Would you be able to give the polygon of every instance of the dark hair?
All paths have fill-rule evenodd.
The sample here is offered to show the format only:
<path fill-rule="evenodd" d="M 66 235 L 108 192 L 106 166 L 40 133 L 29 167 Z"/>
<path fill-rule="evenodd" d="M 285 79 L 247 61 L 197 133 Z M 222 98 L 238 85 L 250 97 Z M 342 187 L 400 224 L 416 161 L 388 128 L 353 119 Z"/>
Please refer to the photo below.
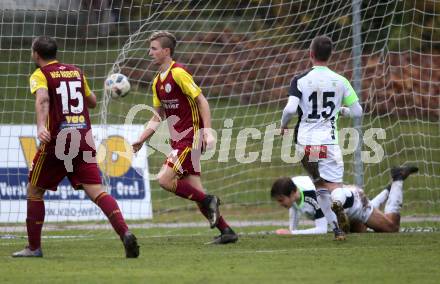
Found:
<path fill-rule="evenodd" d="M 278 196 L 282 196 L 282 195 L 286 196 L 290 196 L 291 193 L 297 191 L 297 187 L 296 186 L 293 182 L 291 178 L 287 177 L 281 177 L 276 180 L 273 184 L 271 190 L 271 196 L 272 198 L 276 198 Z"/>
<path fill-rule="evenodd" d="M 56 58 L 57 50 L 57 45 L 56 41 L 52 38 L 48 36 L 40 36 L 36 38 L 35 38 L 32 44 L 32 50 L 38 54 L 42 59 L 47 60 L 54 59 Z"/>
<path fill-rule="evenodd" d="M 320 61 L 328 61 L 332 53 L 332 42 L 330 38 L 326 36 L 318 36 L 313 39 L 310 47 L 313 52 L 316 59 Z"/>
<path fill-rule="evenodd" d="M 158 40 L 159 41 L 162 48 L 169 48 L 170 50 L 170 55 L 173 56 L 174 52 L 177 42 L 176 37 L 171 33 L 167 31 L 157 31 L 152 34 L 149 39 L 150 42 L 154 40 Z"/>

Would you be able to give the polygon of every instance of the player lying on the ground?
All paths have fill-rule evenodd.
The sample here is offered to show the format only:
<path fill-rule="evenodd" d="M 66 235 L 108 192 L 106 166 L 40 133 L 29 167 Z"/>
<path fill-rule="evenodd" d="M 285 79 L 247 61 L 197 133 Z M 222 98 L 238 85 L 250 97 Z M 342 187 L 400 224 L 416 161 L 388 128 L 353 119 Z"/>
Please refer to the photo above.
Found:
<path fill-rule="evenodd" d="M 391 169 L 392 182 L 388 187 L 381 192 L 371 201 L 365 196 L 363 190 L 353 185 L 346 185 L 342 188 L 332 191 L 332 198 L 333 204 L 340 203 L 349 219 L 340 225 L 343 230 L 354 232 L 365 232 L 368 227 L 377 232 L 398 232 L 400 225 L 400 210 L 402 205 L 403 195 L 403 182 L 409 175 L 418 171 L 418 168 L 413 166 L 404 166 Z M 280 235 L 289 234 L 322 234 L 327 233 L 327 222 L 321 210 L 317 201 L 315 188 L 311 179 L 307 176 L 292 177 L 294 178 L 283 177 L 276 180 L 273 185 L 271 191 L 271 197 L 274 199 L 282 206 L 289 209 L 289 229 L 279 229 L 275 232 Z M 309 219 L 314 220 L 316 226 L 308 229 L 298 230 L 298 223 L 301 215 L 305 215 Z M 384 213 L 379 210 L 379 207 L 385 203 Z M 341 212 L 334 212 L 338 215 Z"/>

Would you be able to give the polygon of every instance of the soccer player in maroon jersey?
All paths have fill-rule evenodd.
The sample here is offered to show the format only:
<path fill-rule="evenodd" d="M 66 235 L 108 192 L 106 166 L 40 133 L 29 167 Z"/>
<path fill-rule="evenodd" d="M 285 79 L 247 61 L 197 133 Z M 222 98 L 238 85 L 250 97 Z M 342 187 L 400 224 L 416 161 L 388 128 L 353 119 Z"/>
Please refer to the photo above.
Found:
<path fill-rule="evenodd" d="M 97 204 L 108 218 L 114 229 L 120 237 L 124 245 L 127 258 L 136 258 L 139 254 L 139 248 L 136 238 L 129 230 L 115 199 L 103 190 L 98 168 L 94 157 L 96 153 L 94 144 L 92 139 L 85 139 L 92 137 L 88 108 L 94 108 L 96 104 L 96 97 L 90 90 L 85 77 L 80 69 L 75 66 L 61 63 L 56 60 L 57 46 L 55 39 L 45 36 L 39 36 L 32 42 L 32 57 L 38 67 L 30 78 L 31 93 L 35 95 L 36 99 L 35 107 L 37 122 L 37 136 L 41 143 L 35 156 L 30 170 L 27 194 L 27 216 L 26 223 L 28 235 L 28 246 L 23 250 L 14 253 L 12 257 L 42 257 L 41 242 L 41 233 L 45 215 L 45 209 L 43 197 L 46 190 L 56 190 L 59 184 L 66 175 L 75 189 L 83 189 L 91 200 Z M 72 159 L 72 167 L 66 167 L 63 160 L 59 159 L 60 152 L 70 151 L 74 144 L 79 145 L 78 155 Z M 72 133 L 65 140 L 57 138 L 66 131 Z M 65 141 L 65 145 L 59 145 L 61 141 Z"/>
<path fill-rule="evenodd" d="M 172 59 L 176 44 L 176 37 L 168 32 L 161 31 L 153 33 L 150 37 L 149 55 L 153 58 L 153 62 L 159 66 L 159 73 L 154 79 L 152 87 L 154 108 L 161 117 L 154 115 L 150 120 L 147 127 L 133 145 L 133 151 L 137 152 L 154 133 L 162 118 L 166 116 L 170 132 L 172 151 L 165 162 L 158 176 L 159 186 L 179 196 L 196 202 L 201 212 L 209 220 L 211 228 L 217 227 L 221 233 L 212 243 L 217 244 L 235 243 L 239 238 L 226 222 L 219 212 L 220 201 L 216 196 L 205 194 L 200 177 L 200 156 L 203 151 L 214 144 L 214 137 L 211 132 L 211 116 L 208 102 L 186 68 Z"/>

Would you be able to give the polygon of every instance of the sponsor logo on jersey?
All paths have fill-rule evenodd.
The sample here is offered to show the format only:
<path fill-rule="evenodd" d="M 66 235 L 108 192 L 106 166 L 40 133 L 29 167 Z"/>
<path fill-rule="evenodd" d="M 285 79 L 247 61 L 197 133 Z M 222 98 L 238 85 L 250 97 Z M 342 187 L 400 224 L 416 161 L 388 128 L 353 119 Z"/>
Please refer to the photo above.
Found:
<path fill-rule="evenodd" d="M 170 84 L 168 82 L 165 86 L 165 91 L 166 93 L 170 93 L 172 89 Z"/>
<path fill-rule="evenodd" d="M 178 109 L 179 107 L 179 103 L 178 99 L 174 99 L 172 100 L 163 100 L 161 101 L 162 105 L 165 109 Z"/>

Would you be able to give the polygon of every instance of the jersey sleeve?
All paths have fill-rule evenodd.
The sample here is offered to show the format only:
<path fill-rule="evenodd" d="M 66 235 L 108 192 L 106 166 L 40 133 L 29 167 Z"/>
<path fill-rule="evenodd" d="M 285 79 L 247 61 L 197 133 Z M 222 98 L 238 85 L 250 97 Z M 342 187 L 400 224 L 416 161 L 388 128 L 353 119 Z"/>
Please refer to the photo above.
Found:
<path fill-rule="evenodd" d="M 292 206 L 289 210 L 289 229 L 291 232 L 297 229 L 298 227 L 299 219 L 300 215 L 300 211 L 293 207 Z"/>
<path fill-rule="evenodd" d="M 159 74 L 154 80 L 152 85 L 153 99 L 153 107 L 161 107 L 161 103 L 158 97 L 156 89 L 156 85 L 159 77 Z"/>
<path fill-rule="evenodd" d="M 344 95 L 342 103 L 344 106 L 348 106 L 349 107 L 359 100 L 356 94 L 356 93 L 350 83 L 346 78 L 342 77 L 343 78 L 344 90 Z"/>
<path fill-rule="evenodd" d="M 317 200 L 316 192 L 314 191 L 307 191 L 307 193 L 305 193 L 305 202 L 306 202 L 313 208 L 314 212 L 313 211 L 313 216 L 315 220 L 324 217 L 323 211 L 322 210 Z"/>
<path fill-rule="evenodd" d="M 172 69 L 172 74 L 175 81 L 179 86 L 185 94 L 193 99 L 200 95 L 201 91 L 200 87 L 195 83 L 191 75 L 186 71 L 182 68 L 177 67 L 177 68 Z"/>
<path fill-rule="evenodd" d="M 85 93 L 85 97 L 87 97 L 91 95 L 91 91 L 86 78 L 83 74 L 84 89 Z"/>
<path fill-rule="evenodd" d="M 38 69 L 34 71 L 29 80 L 31 93 L 34 94 L 38 89 L 42 88 L 47 90 L 48 88 L 47 80 L 46 78 L 40 69 L 38 67 Z"/>
<path fill-rule="evenodd" d="M 315 220 L 318 219 L 323 218 L 324 216 L 323 212 L 322 212 L 321 208 L 318 208 L 315 212 Z"/>
<path fill-rule="evenodd" d="M 298 84 L 298 80 L 297 77 L 294 77 L 291 82 L 290 85 L 288 93 L 288 96 L 294 96 L 298 98 L 299 99 L 301 99 L 302 95 L 302 93 L 299 88 Z"/>
<path fill-rule="evenodd" d="M 307 229 L 299 230 L 297 230 L 291 231 L 292 236 L 293 235 L 303 235 L 322 234 L 326 234 L 327 232 L 327 221 L 325 217 L 318 219 L 315 220 L 315 227 Z"/>

